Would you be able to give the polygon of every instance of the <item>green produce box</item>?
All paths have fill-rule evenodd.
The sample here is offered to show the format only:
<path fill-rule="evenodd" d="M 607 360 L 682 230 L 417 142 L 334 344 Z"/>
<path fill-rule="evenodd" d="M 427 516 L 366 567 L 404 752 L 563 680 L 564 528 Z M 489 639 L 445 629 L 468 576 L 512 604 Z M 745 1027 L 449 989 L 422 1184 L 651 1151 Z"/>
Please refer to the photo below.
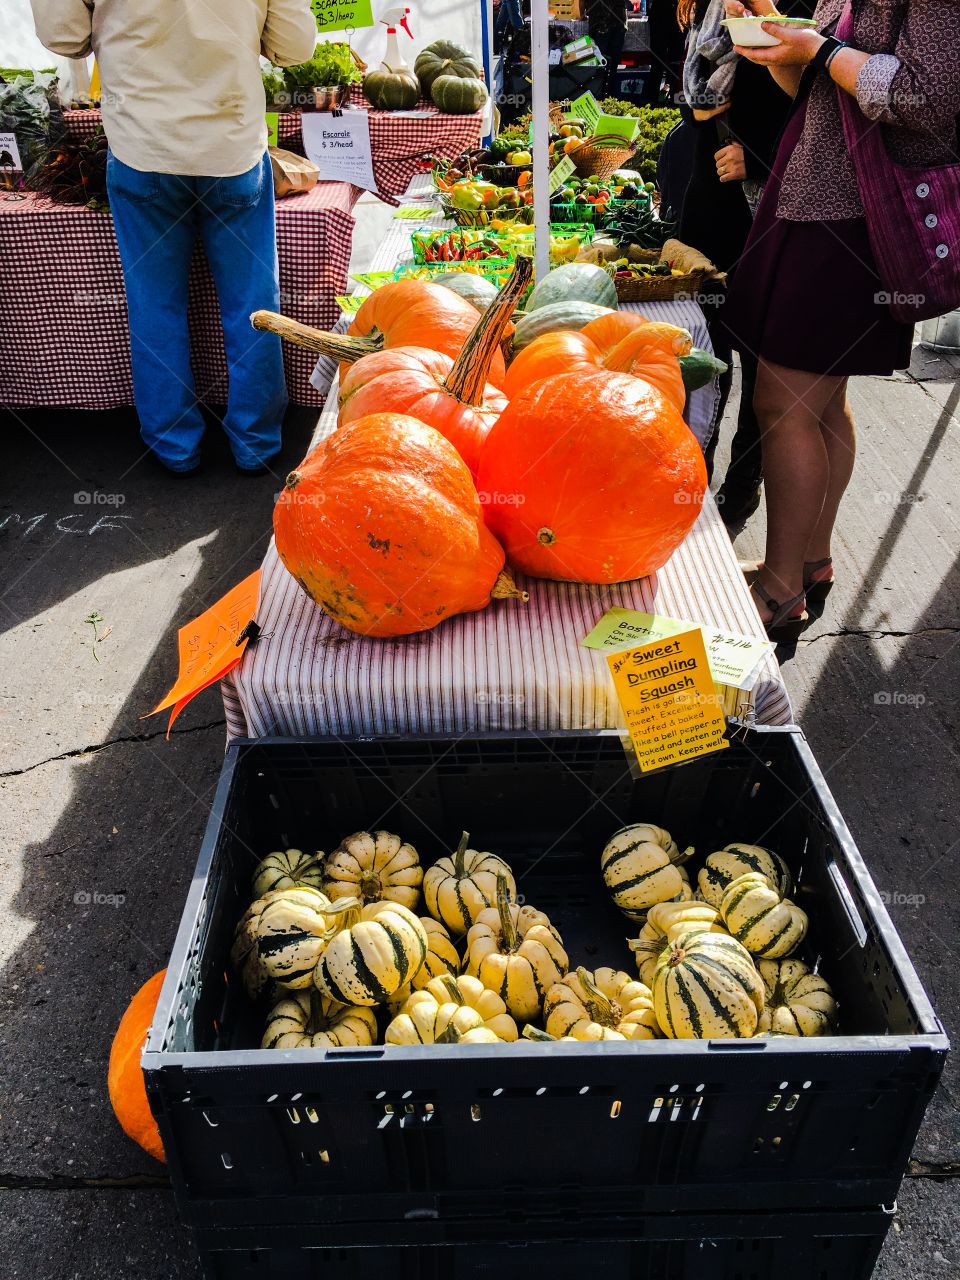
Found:
<path fill-rule="evenodd" d="M 431 246 L 454 235 L 454 245 L 466 247 L 485 241 L 501 244 L 503 257 L 512 259 L 513 255 L 502 243 L 495 232 L 482 228 L 461 228 L 454 232 L 444 228 L 431 227 L 418 229 L 411 233 L 411 245 L 415 264 L 428 264 L 431 260 L 428 256 Z M 451 260 L 438 265 L 451 266 Z"/>
<path fill-rule="evenodd" d="M 435 276 L 457 272 L 463 272 L 479 276 L 490 281 L 499 288 L 512 273 L 512 258 L 500 264 L 494 262 L 474 262 L 412 263 L 401 264 L 394 271 L 394 280 L 417 279 L 429 282 Z"/>

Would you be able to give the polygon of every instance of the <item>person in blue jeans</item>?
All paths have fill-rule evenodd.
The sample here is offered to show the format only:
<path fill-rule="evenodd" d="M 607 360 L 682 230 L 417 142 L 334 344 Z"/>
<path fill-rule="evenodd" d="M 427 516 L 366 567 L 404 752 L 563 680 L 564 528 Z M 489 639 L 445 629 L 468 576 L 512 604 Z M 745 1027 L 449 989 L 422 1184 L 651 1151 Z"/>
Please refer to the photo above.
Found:
<path fill-rule="evenodd" d="M 279 66 L 305 61 L 313 55 L 318 33 L 308 0 L 203 0 L 203 4 L 184 4 L 184 0 L 31 0 L 39 38 L 48 48 L 69 58 L 97 54 L 103 89 L 101 104 L 108 143 L 107 184 L 126 289 L 135 400 L 144 441 L 169 471 L 183 475 L 198 470 L 205 427 L 191 371 L 187 310 L 189 266 L 197 240 L 203 245 L 219 298 L 229 376 L 225 429 L 239 471 L 258 475 L 279 451 L 287 398 L 279 338 L 252 330 L 249 317 L 255 309 L 280 309 L 272 174 L 266 150 L 265 102 L 259 63 L 261 53 Z"/>

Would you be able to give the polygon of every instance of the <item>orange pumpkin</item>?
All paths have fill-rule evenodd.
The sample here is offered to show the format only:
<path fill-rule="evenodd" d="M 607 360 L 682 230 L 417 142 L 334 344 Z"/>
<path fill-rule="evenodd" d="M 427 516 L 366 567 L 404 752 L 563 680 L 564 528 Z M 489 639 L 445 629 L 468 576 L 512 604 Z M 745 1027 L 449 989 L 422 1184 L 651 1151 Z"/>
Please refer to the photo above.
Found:
<path fill-rule="evenodd" d="M 687 399 L 678 357 L 693 348 L 689 331 L 664 323 L 647 321 L 635 313 L 611 312 L 592 321 L 579 332 L 560 331 L 541 335 L 519 352 L 510 365 L 504 384 L 504 391 L 509 400 L 540 377 L 590 368 L 607 368 L 642 378 L 662 393 L 681 412 Z"/>
<path fill-rule="evenodd" d="M 421 347 L 398 347 L 360 358 L 342 377 L 339 395 L 341 425 L 378 412 L 408 414 L 438 430 L 456 448 L 474 476 L 484 438 L 506 404 L 506 396 L 487 381 L 487 375 L 517 301 L 531 279 L 533 261 L 526 257 L 518 257 L 513 273 L 482 316 L 454 362 L 448 355 Z"/>
<path fill-rule="evenodd" d="M 523 597 L 504 570 L 504 552 L 484 523 L 479 499 L 468 469 L 454 447 L 439 432 L 409 416 L 383 413 L 361 418 L 334 431 L 289 477 L 274 510 L 275 541 L 282 562 L 307 593 L 343 627 L 363 635 L 391 637 L 429 630 L 451 616 L 484 608 L 494 598 Z"/>
<path fill-rule="evenodd" d="M 346 335 L 315 329 L 268 310 L 255 311 L 250 317 L 253 328 L 276 333 L 285 341 L 340 361 L 340 373 L 343 378 L 351 364 L 363 356 L 399 346 L 423 347 L 439 351 L 455 359 L 476 325 L 477 311 L 473 304 L 453 291 L 442 286 L 415 280 L 402 280 L 384 284 L 363 301 Z M 505 369 L 502 352 L 494 352 L 487 378 L 496 388 L 502 385 Z"/>
<path fill-rule="evenodd" d="M 400 280 L 381 286 L 364 300 L 348 330 L 348 336 L 382 341 L 383 347 L 413 346 L 436 350 L 455 359 L 476 326 L 477 309 L 464 298 L 443 286 L 415 280 Z M 498 387 L 502 386 L 505 370 L 502 353 L 496 351 L 493 355 L 487 379 Z"/>
<path fill-rule="evenodd" d="M 635 579 L 654 572 L 666 562 L 697 519 L 708 479 L 700 447 L 676 408 L 641 378 L 611 371 L 578 369 L 575 376 L 560 374 L 541 379 L 512 400 L 490 432 L 482 452 L 478 481 L 481 491 L 512 493 L 515 501 L 485 507 L 488 525 L 504 546 L 511 564 L 536 577 L 602 584 Z"/>
<path fill-rule="evenodd" d="M 125 1133 L 158 1161 L 166 1161 L 159 1132 L 147 1099 L 140 1059 L 159 997 L 166 972 L 165 968 L 147 980 L 135 994 L 124 1013 L 113 1040 L 108 1065 L 108 1092 L 115 1115 Z"/>

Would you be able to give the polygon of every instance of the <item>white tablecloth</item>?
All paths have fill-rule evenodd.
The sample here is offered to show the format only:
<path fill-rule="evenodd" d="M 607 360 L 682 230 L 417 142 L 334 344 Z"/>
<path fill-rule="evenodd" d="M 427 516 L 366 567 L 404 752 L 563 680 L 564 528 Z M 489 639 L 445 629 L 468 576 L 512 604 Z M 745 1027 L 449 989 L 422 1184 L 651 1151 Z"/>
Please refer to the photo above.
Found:
<path fill-rule="evenodd" d="M 396 640 L 365 639 L 344 630 L 312 602 L 282 566 L 272 542 L 265 559 L 257 619 L 262 634 L 222 685 L 229 737 L 344 735 L 609 728 L 623 724 L 604 655 L 579 643 L 609 607 L 621 606 L 719 627 L 762 638 L 764 633 L 714 502 L 708 495 L 695 528 L 662 571 L 650 579 L 604 587 L 549 582 L 517 576 L 518 584 L 530 592 L 529 604 L 500 600 L 481 612 L 450 619 L 434 631 Z M 790 723 L 793 713 L 774 658 L 768 658 L 754 690 L 757 721 L 770 724 Z M 646 304 L 644 314 L 689 328 L 698 346 L 710 349 L 703 315 L 694 303 Z M 690 396 L 687 419 L 701 442 L 710 437 L 718 396 L 713 385 Z M 371 269 L 391 268 L 409 242 L 410 222 L 396 220 Z M 313 447 L 336 427 L 336 389 L 334 385 L 313 440 Z M 333 361 L 319 361 L 314 383 L 330 388 L 336 372 Z"/>

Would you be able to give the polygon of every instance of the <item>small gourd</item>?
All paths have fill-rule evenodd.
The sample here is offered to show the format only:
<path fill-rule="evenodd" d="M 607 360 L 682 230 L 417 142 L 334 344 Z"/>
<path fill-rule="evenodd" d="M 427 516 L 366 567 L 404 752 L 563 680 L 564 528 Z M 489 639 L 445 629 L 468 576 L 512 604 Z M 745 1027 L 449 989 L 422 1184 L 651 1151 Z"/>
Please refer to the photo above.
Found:
<path fill-rule="evenodd" d="M 250 914 L 254 935 L 253 947 L 261 975 L 290 990 L 306 989 L 311 984 L 315 967 L 328 941 L 340 927 L 340 918 L 350 904 L 349 900 L 334 904 L 322 893 L 308 886 L 273 891 L 251 907 Z M 250 935 L 250 924 L 245 916 L 241 922 L 242 937 L 245 941 Z M 255 962 L 250 954 L 243 965 L 253 968 Z"/>
<path fill-rule="evenodd" d="M 660 1028 L 669 1039 L 751 1038 L 755 1033 L 764 1004 L 764 986 L 748 951 L 732 937 L 716 933 L 694 931 L 682 933 L 659 956 L 653 983 L 654 1008 Z"/>
<path fill-rule="evenodd" d="M 350 1046 L 370 1046 L 376 1042 L 377 1024 L 375 1014 L 368 1007 L 344 1005 L 332 1000 L 314 988 L 306 991 L 297 991 L 276 1003 L 268 1016 L 261 1047 L 265 1049 L 334 1048 Z"/>
<path fill-rule="evenodd" d="M 323 862 L 325 855 L 321 852 L 313 855 L 292 848 L 270 853 L 256 867 L 252 883 L 253 899 L 258 899 L 275 890 L 306 886 L 322 890 L 323 880 Z"/>
<path fill-rule="evenodd" d="M 837 1004 L 829 985 L 822 976 L 812 973 L 804 962 L 794 959 L 760 960 L 757 965 L 765 990 L 765 1007 L 759 1022 L 757 1034 L 791 1035 L 804 1037 L 830 1035 L 836 1030 Z"/>
<path fill-rule="evenodd" d="M 328 857 L 324 866 L 324 890 L 332 901 L 347 897 L 359 897 L 363 902 L 394 901 L 412 910 L 419 900 L 423 872 L 416 849 L 393 833 L 380 830 L 371 832 L 362 831 L 346 837 Z"/>
<path fill-rule="evenodd" d="M 633 824 L 615 832 L 601 853 L 601 869 L 604 880 L 618 908 L 631 919 L 643 920 L 650 907 L 658 903 L 690 897 L 689 879 L 679 866 L 695 852 L 691 846 L 682 852 L 668 831 L 657 826 L 646 824 Z"/>
<path fill-rule="evenodd" d="M 423 890 L 426 907 L 432 916 L 445 925 L 453 936 L 460 936 L 466 933 L 481 912 L 495 905 L 498 875 L 506 879 L 508 896 L 512 899 L 516 893 L 516 884 L 510 867 L 497 855 L 468 848 L 469 834 L 464 832 L 454 855 L 442 857 L 426 871 L 423 882 Z"/>
<path fill-rule="evenodd" d="M 627 973 L 609 968 L 599 968 L 593 974 L 581 966 L 573 973 L 569 973 L 547 992 L 544 1002 L 544 1021 L 547 1032 L 559 1039 L 568 1036 L 580 1041 L 594 1041 L 614 1039 L 645 1040 L 657 1038 L 660 1033 L 653 1006 L 652 993 L 646 985 L 631 978 Z"/>
<path fill-rule="evenodd" d="M 659 955 L 680 931 L 691 932 L 697 929 L 713 932 L 726 933 L 718 910 L 703 902 L 689 901 L 681 901 L 656 904 L 650 908 L 644 925 L 637 939 L 627 939 L 629 948 L 633 952 L 642 982 L 651 987 Z"/>
<path fill-rule="evenodd" d="M 501 997 L 470 975 L 461 975 L 458 979 L 448 974 L 429 981 L 423 989 L 412 994 L 385 1033 L 385 1043 L 407 1044 L 441 1042 L 453 1040 L 467 1042 L 515 1042 L 519 1037 L 516 1023 L 509 1013 Z"/>
<path fill-rule="evenodd" d="M 498 877 L 496 906 L 480 912 L 467 934 L 466 971 L 503 999 L 508 1010 L 518 1022 L 536 1020 L 539 1016 L 546 991 L 561 980 L 568 967 L 568 958 L 560 937 L 546 915 L 528 906 L 519 907 L 508 900 L 508 880 L 502 874 Z"/>
<path fill-rule="evenodd" d="M 455 976 L 460 972 L 460 956 L 445 927 L 430 917 L 419 917 L 427 937 L 427 954 L 423 965 L 412 981 L 397 991 L 387 1002 L 392 1011 L 398 1011 L 412 993 L 424 987 L 432 980 L 447 974 Z"/>
<path fill-rule="evenodd" d="M 765 876 L 782 897 L 788 897 L 793 886 L 789 870 L 778 854 L 759 846 L 736 842 L 727 845 L 721 850 L 709 853 L 698 876 L 698 888 L 705 902 L 718 908 L 724 893 L 731 882 L 740 876 L 750 873 L 757 873 Z"/>
<path fill-rule="evenodd" d="M 784 898 L 765 875 L 754 872 L 738 877 L 726 889 L 720 902 L 720 913 L 726 929 L 754 955 L 769 959 L 776 959 L 789 955 L 803 940 L 807 933 L 808 918 L 805 912 L 788 899 Z"/>
<path fill-rule="evenodd" d="M 326 945 L 313 972 L 313 979 L 319 989 L 331 998 L 341 1003 L 371 1006 L 383 1003 L 402 987 L 415 979 L 426 959 L 428 945 L 426 931 L 418 918 L 402 904 L 381 900 L 364 906 L 358 901 L 347 899 L 348 907 L 340 929 Z"/>

